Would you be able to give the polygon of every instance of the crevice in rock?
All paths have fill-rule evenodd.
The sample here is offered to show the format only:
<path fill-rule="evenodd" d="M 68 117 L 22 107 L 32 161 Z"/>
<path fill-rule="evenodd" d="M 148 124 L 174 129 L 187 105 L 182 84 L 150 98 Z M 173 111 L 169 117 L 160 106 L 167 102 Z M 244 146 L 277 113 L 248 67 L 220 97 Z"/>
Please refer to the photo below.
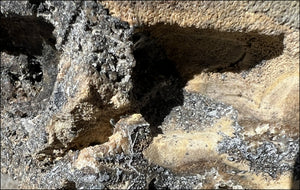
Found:
<path fill-rule="evenodd" d="M 154 179 L 156 178 L 152 179 L 148 185 L 148 189 L 153 190 L 157 190 L 156 186 L 155 188 L 155 183 L 156 179 Z"/>
<path fill-rule="evenodd" d="M 222 32 L 210 29 L 198 29 L 194 27 L 183 28 L 176 25 L 172 25 L 160 23 L 152 26 L 141 26 L 136 28 L 132 37 L 134 45 L 133 50 L 133 54 L 136 60 L 136 65 L 132 73 L 133 88 L 131 92 L 132 104 L 132 109 L 140 112 L 150 124 L 155 135 L 160 132 L 157 128 L 163 121 L 173 107 L 183 104 L 183 95 L 182 91 L 187 82 L 192 79 L 195 75 L 205 72 L 223 73 L 228 72 L 240 73 L 250 70 L 263 61 L 276 57 L 282 54 L 283 50 L 283 34 L 270 36 L 253 32 L 249 33 L 237 32 Z"/>
<path fill-rule="evenodd" d="M 113 129 L 112 125 L 110 123 L 110 119 L 115 118 L 119 118 L 127 111 L 126 107 L 125 109 L 116 110 L 112 107 L 103 104 L 103 101 L 98 92 L 96 86 L 90 86 L 90 90 L 89 95 L 86 99 L 82 100 L 82 103 L 78 104 L 76 108 L 71 111 L 72 116 L 74 119 L 74 128 L 71 129 L 74 131 L 79 131 L 78 136 L 71 141 L 73 142 L 67 146 L 71 148 L 75 147 L 79 150 L 88 146 L 100 144 L 107 142 L 109 137 L 112 135 Z"/>
<path fill-rule="evenodd" d="M 110 119 L 114 118 L 116 119 L 125 114 L 128 108 L 121 109 L 117 110 L 110 106 L 103 103 L 103 99 L 98 92 L 95 86 L 91 85 L 88 90 L 89 92 L 88 96 L 80 101 L 76 105 L 69 113 L 61 114 L 56 115 L 52 120 L 49 126 L 50 131 L 55 131 L 56 127 L 61 128 L 55 132 L 50 132 L 53 140 L 50 146 L 43 150 L 38 153 L 46 154 L 52 158 L 54 158 L 58 156 L 62 156 L 66 154 L 68 150 L 80 150 L 86 147 L 101 144 L 107 142 L 109 137 L 113 134 L 113 128 L 110 123 Z M 56 151 L 60 149 L 60 152 Z"/>
<path fill-rule="evenodd" d="M 0 44 L 1 58 L 3 61 L 1 64 L 1 77 L 3 80 L 7 76 L 10 80 L 6 83 L 2 83 L 0 88 L 5 89 L 5 92 L 1 93 L 1 103 L 5 105 L 5 111 L 14 112 L 10 107 L 15 103 L 14 107 L 20 114 L 16 114 L 16 116 L 24 117 L 35 116 L 40 111 L 44 109 L 48 101 L 46 99 L 50 98 L 56 80 L 58 56 L 55 46 L 56 40 L 52 33 L 54 29 L 53 25 L 47 22 L 43 18 L 32 16 L 23 16 L 11 14 L 6 17 L 0 17 Z"/>
<path fill-rule="evenodd" d="M 29 3 L 37 6 L 37 8 L 40 4 L 45 2 L 45 0 L 29 0 Z"/>
<path fill-rule="evenodd" d="M 292 185 L 292 189 L 296 189 L 299 188 L 300 172 L 300 154 L 299 149 L 295 160 L 295 161 L 293 169 L 293 174 Z M 298 181 L 298 185 L 297 183 Z"/>
<path fill-rule="evenodd" d="M 1 26 L 0 31 L 0 51 L 3 51 L 13 55 L 18 55 L 23 54 L 31 56 L 38 56 L 42 55 L 43 45 L 44 42 L 48 44 L 55 49 L 56 40 L 52 33 L 55 27 L 52 24 L 48 23 L 41 17 L 29 16 L 9 15 L 8 17 L 0 16 L 0 23 Z"/>
<path fill-rule="evenodd" d="M 148 185 L 148 189 L 151 190 L 155 190 L 159 189 L 170 190 L 170 189 L 167 185 L 162 187 L 163 186 L 159 186 L 155 184 L 155 183 L 160 180 L 158 180 L 155 178 L 153 178 Z"/>
<path fill-rule="evenodd" d="M 68 28 L 66 30 L 64 36 L 63 34 L 63 39 L 61 45 L 63 46 L 67 41 L 70 33 L 73 27 L 73 25 L 76 21 L 77 17 L 79 16 L 81 7 L 82 7 L 82 2 L 84 1 L 79 1 L 81 2 L 76 2 L 80 4 L 77 6 L 75 11 L 74 12 L 74 13 L 71 18 L 68 24 Z"/>
<path fill-rule="evenodd" d="M 157 133 L 161 133 L 158 129 L 152 126 L 158 126 L 168 114 L 172 108 L 183 103 L 182 89 L 184 86 L 183 80 L 176 69 L 175 65 L 172 61 L 168 59 L 162 46 L 159 45 L 157 41 L 142 33 L 137 33 L 133 35 L 134 49 L 133 53 L 136 60 L 136 65 L 133 70 L 132 74 L 133 86 L 131 93 L 133 110 L 138 110 L 151 125 L 152 132 Z"/>
<path fill-rule="evenodd" d="M 28 71 L 27 71 L 28 73 L 25 79 L 30 80 L 30 81 L 34 86 L 35 82 L 41 82 L 43 77 L 43 73 L 42 71 L 41 64 L 37 61 L 35 57 L 29 56 L 28 57 L 28 63 L 27 67 Z M 24 72 L 26 72 L 25 70 Z"/>
<path fill-rule="evenodd" d="M 45 0 L 30 0 L 28 1 L 32 6 L 32 10 L 34 15 L 38 14 L 37 13 L 37 9 L 38 10 L 40 4 L 45 2 Z"/>

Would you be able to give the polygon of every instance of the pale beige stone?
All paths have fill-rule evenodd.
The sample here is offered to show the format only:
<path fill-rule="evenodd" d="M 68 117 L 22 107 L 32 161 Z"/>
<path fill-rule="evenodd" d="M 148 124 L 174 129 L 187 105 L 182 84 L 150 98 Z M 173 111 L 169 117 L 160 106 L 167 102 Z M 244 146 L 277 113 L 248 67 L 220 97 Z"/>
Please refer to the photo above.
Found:
<path fill-rule="evenodd" d="M 180 171 L 181 170 L 185 170 L 186 165 L 192 165 L 195 163 L 204 163 L 200 165 L 204 165 L 207 162 L 218 162 L 221 158 L 218 154 L 217 149 L 218 141 L 222 140 L 222 136 L 218 133 L 221 132 L 229 136 L 232 136 L 234 131 L 232 124 L 232 120 L 228 118 L 220 118 L 212 127 L 208 127 L 201 131 L 191 131 L 188 133 L 185 131 L 180 131 L 176 130 L 172 131 L 168 131 L 155 137 L 153 141 L 149 147 L 144 151 L 144 155 L 149 161 L 162 166 Z M 202 168 L 196 168 L 200 170 Z"/>
<path fill-rule="evenodd" d="M 121 119 L 116 123 L 113 134 L 110 136 L 108 141 L 104 143 L 99 145 L 91 146 L 85 148 L 81 150 L 78 157 L 74 163 L 74 167 L 78 169 L 83 169 L 81 168 L 87 167 L 92 168 L 95 172 L 99 172 L 99 164 L 96 159 L 98 158 L 102 158 L 119 153 L 123 152 L 123 153 L 128 155 L 133 154 L 133 150 L 134 140 L 130 138 L 134 130 L 138 127 L 144 127 L 149 125 L 142 116 L 141 114 L 133 114 Z"/>
<path fill-rule="evenodd" d="M 297 127 L 299 123 L 299 38 L 299 30 L 292 28 L 287 24 L 279 24 L 283 13 L 279 10 L 293 9 L 289 12 L 284 12 L 284 14 L 291 14 L 289 24 L 296 23 L 294 17 L 299 9 L 290 7 L 299 7 L 299 3 L 278 2 L 258 3 L 239 1 L 209 2 L 205 1 L 191 2 L 178 1 L 166 2 L 131 2 L 106 1 L 102 3 L 109 9 L 111 14 L 134 25 L 146 25 L 152 28 L 153 35 L 166 42 L 167 52 L 169 47 L 181 47 L 180 52 L 175 52 L 170 48 L 169 58 L 177 63 L 182 74 L 185 75 L 189 70 L 184 63 L 185 58 L 193 56 L 192 54 L 183 54 L 194 50 L 195 46 L 187 46 L 182 48 L 183 44 L 189 44 L 189 34 L 182 34 L 182 44 L 177 44 L 173 40 L 174 30 L 160 30 L 158 23 L 177 25 L 183 28 L 194 26 L 197 29 L 211 29 L 222 32 L 238 32 L 249 33 L 254 32 L 271 36 L 284 34 L 283 42 L 284 48 L 281 55 L 268 60 L 262 66 L 249 70 L 246 78 L 244 78 L 238 73 L 225 72 L 226 78 L 222 80 L 221 73 L 202 72 L 194 76 L 194 78 L 188 81 L 186 89 L 191 91 L 198 92 L 232 105 L 240 111 L 240 120 L 247 120 L 252 119 L 262 121 L 283 123 L 282 125 L 291 125 L 294 132 L 299 133 Z M 272 51 L 269 47 L 270 44 L 261 46 L 261 52 Z M 235 54 L 230 54 L 239 58 L 238 50 Z M 196 34 L 191 31 L 190 35 Z M 225 36 L 219 38 L 223 40 Z M 195 59 L 200 59 L 196 55 Z"/>
<path fill-rule="evenodd" d="M 270 1 L 266 2 L 231 1 L 202 1 L 130 2 L 106 1 L 102 3 L 109 9 L 109 13 L 133 25 L 145 26 L 152 36 L 156 37 L 166 50 L 167 57 L 174 62 L 181 76 L 187 80 L 185 88 L 189 92 L 199 93 L 233 106 L 239 113 L 239 124 L 243 126 L 245 137 L 252 139 L 251 146 L 256 147 L 260 142 L 255 140 L 262 138 L 268 132 L 274 135 L 285 135 L 296 139 L 299 135 L 299 2 Z M 225 165 L 247 171 L 244 175 L 231 175 L 219 173 L 218 177 L 209 184 L 216 184 L 221 180 L 226 181 L 230 178 L 240 182 L 243 187 L 260 189 L 269 188 L 288 189 L 292 188 L 291 173 L 284 173 L 275 180 L 268 176 L 255 174 L 250 172 L 249 163 L 243 163 L 229 162 L 226 155 L 218 155 L 216 151 L 217 143 L 222 137 L 216 132 L 221 131 L 228 135 L 232 135 L 233 129 L 230 122 L 222 121 L 203 131 L 193 131 L 189 133 L 182 131 L 174 131 L 171 126 L 162 134 L 155 137 L 151 145 L 144 152 L 145 157 L 153 163 L 170 168 L 176 171 L 189 173 L 200 168 L 216 166 L 220 168 Z M 204 69 L 196 73 L 197 65 L 187 64 L 188 61 L 193 62 L 205 61 L 210 64 L 214 63 L 217 59 L 233 62 L 244 56 L 245 62 L 251 63 L 256 58 L 246 51 L 245 56 L 242 49 L 248 41 L 247 35 L 255 33 L 259 40 L 251 45 L 255 47 L 252 54 L 261 56 L 264 62 L 257 66 L 246 69 L 245 73 L 228 71 L 220 72 L 213 72 Z M 202 47 L 195 45 L 195 40 L 202 40 Z M 203 57 L 196 52 L 205 52 Z M 206 186 L 200 188 L 216 188 L 214 187 Z M 218 50 L 219 45 L 223 51 Z M 217 45 L 210 45 L 217 42 Z"/>

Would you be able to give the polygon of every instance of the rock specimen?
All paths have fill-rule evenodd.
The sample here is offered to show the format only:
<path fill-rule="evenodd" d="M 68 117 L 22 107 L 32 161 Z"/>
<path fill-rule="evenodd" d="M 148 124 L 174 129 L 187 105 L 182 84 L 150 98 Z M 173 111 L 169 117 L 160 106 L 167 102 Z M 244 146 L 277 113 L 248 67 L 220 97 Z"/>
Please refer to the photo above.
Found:
<path fill-rule="evenodd" d="M 140 114 L 134 114 L 120 120 L 115 126 L 113 134 L 109 138 L 107 142 L 100 145 L 92 146 L 93 147 L 88 147 L 80 151 L 80 154 L 75 162 L 75 167 L 79 169 L 86 167 L 92 168 L 96 171 L 98 171 L 99 166 L 97 166 L 97 158 L 104 158 L 110 155 L 114 155 L 122 153 L 129 154 L 134 154 L 133 148 L 135 144 L 143 144 L 136 141 L 139 134 L 143 135 L 147 137 L 150 130 L 146 128 L 134 133 L 139 128 L 149 127 L 149 125 Z M 136 134 L 134 138 L 131 138 L 132 134 Z"/>
<path fill-rule="evenodd" d="M 207 1 L 127 2 L 117 1 L 1 1 L 0 23 L 1 79 L 1 172 L 6 179 L 12 178 L 22 188 L 88 188 L 105 189 L 168 188 L 172 189 L 233 188 L 296 188 L 299 180 L 299 2 L 281 1 L 256 2 L 236 1 L 211 2 Z"/>

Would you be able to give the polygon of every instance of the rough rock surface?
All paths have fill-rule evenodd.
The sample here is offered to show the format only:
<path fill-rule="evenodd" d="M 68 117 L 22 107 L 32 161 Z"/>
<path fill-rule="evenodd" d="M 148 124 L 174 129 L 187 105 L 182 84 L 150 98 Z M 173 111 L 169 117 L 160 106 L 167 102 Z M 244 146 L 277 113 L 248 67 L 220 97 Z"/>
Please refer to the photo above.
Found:
<path fill-rule="evenodd" d="M 1 188 L 55 188 L 130 189 L 145 188 L 193 189 L 210 188 L 257 189 L 270 188 L 288 189 L 299 187 L 299 1 L 287 1 L 250 2 L 244 1 L 202 1 L 138 2 L 104 1 L 0 1 L 1 98 Z M 2 186 L 2 180 L 8 183 Z"/>

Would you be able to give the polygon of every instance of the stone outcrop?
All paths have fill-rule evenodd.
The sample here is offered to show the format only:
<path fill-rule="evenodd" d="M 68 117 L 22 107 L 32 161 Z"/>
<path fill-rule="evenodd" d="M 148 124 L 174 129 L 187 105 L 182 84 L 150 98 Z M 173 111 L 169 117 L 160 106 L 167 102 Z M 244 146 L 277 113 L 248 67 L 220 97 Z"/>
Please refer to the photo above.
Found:
<path fill-rule="evenodd" d="M 229 1 L 155 1 L 151 2 L 97 1 L 30 1 L 1 1 L 0 23 L 1 77 L 1 172 L 5 179 L 16 182 L 21 188 L 115 188 L 119 189 L 152 188 L 188 189 L 217 188 L 255 189 L 274 188 L 285 189 L 299 187 L 299 1 L 269 1 L 265 2 Z M 17 187 L 12 183 L 6 183 L 11 187 Z"/>

